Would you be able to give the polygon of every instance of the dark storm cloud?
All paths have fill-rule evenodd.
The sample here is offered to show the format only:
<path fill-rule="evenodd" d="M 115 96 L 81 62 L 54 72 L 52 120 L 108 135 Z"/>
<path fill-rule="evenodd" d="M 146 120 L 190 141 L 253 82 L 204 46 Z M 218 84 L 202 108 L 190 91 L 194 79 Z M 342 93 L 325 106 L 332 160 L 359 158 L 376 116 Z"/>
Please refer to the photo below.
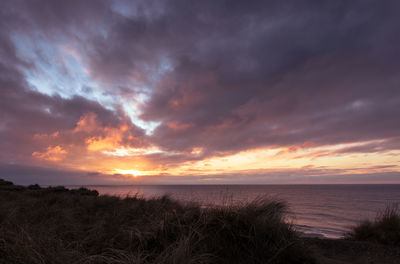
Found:
<path fill-rule="evenodd" d="M 164 75 L 155 88 L 150 102 L 143 107 L 143 119 L 164 121 L 154 133 L 153 140 L 168 149 L 183 150 L 202 145 L 208 152 L 233 151 L 262 146 L 280 146 L 302 144 L 307 141 L 318 145 L 344 143 L 367 140 L 388 139 L 398 136 L 400 129 L 399 115 L 400 95 L 398 70 L 400 22 L 396 13 L 400 5 L 394 1 L 378 4 L 373 1 L 313 1 L 271 4 L 267 1 L 246 3 L 213 1 L 193 5 L 181 2 L 169 3 L 161 15 L 140 21 L 143 29 L 139 38 L 134 38 L 136 45 L 162 25 L 163 33 L 152 37 L 161 37 L 150 44 L 151 49 L 164 50 L 175 69 Z M 129 38 L 137 34 L 117 24 L 116 29 L 126 29 L 115 40 L 129 50 Z M 175 129 L 170 124 L 175 124 L 183 129 Z M 131 58 L 134 62 L 135 51 Z"/>
<path fill-rule="evenodd" d="M 72 129 L 83 114 L 93 111 L 105 126 L 119 126 L 127 121 L 123 111 L 109 111 L 98 103 L 79 97 L 68 99 L 40 94 L 29 89 L 20 69 L 35 68 L 35 62 L 26 61 L 18 54 L 11 38 L 14 33 L 23 34 L 34 42 L 38 35 L 49 42 L 73 43 L 92 77 L 107 84 L 103 89 L 127 98 L 134 97 L 136 89 L 132 83 L 142 85 L 150 98 L 140 106 L 142 120 L 162 122 L 149 139 L 156 145 L 168 150 L 183 152 L 176 156 L 154 156 L 154 160 L 176 162 L 264 146 L 276 147 L 308 144 L 314 146 L 376 140 L 391 142 L 397 141 L 400 131 L 400 82 L 398 73 L 400 69 L 400 22 L 398 15 L 399 1 L 188 1 L 3 1 L 1 10 L 0 55 L 3 62 L 0 66 L 2 96 L 0 129 L 2 146 L 10 149 L 22 147 L 29 133 L 50 133 L 54 131 Z M 374 152 L 400 148 L 398 144 L 373 143 L 369 149 Z M 196 158 L 184 156 L 197 146 L 203 148 L 203 152 Z M 143 138 L 143 131 L 130 124 L 133 134 Z"/>
<path fill-rule="evenodd" d="M 42 33 L 46 38 L 59 37 L 68 32 L 71 34 L 78 33 L 77 31 L 87 30 L 86 35 L 92 29 L 97 28 L 100 21 L 111 14 L 110 8 L 105 1 L 99 0 L 89 0 L 85 1 L 73 0 L 68 1 L 36 0 L 30 0 L 26 1 L 1 1 L 2 12 L 1 10 L 3 26 L 8 27 L 10 31 L 15 30 L 22 31 L 26 34 Z"/>

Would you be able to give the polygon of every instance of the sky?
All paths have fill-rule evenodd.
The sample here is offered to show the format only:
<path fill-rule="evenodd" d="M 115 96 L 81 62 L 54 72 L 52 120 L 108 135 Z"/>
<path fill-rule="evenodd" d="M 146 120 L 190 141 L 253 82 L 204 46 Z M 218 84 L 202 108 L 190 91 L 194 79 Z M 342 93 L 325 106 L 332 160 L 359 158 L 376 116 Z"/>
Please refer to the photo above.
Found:
<path fill-rule="evenodd" d="M 286 184 L 356 183 L 400 183 L 400 2 L 396 0 L 249 1 L 121 0 L 5 0 L 0 2 L 0 177 L 22 184 Z"/>

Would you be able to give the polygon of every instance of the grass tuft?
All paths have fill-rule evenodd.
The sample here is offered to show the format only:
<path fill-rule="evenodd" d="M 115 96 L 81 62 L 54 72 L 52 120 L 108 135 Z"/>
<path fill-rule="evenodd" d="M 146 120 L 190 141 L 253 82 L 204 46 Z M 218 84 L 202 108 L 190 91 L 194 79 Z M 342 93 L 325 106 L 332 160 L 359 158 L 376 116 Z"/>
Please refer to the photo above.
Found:
<path fill-rule="evenodd" d="M 348 239 L 366 241 L 377 242 L 383 244 L 389 245 L 400 246 L 400 210 L 397 204 L 389 206 L 382 212 L 377 214 L 375 221 L 364 220 L 352 229 L 346 236 Z"/>

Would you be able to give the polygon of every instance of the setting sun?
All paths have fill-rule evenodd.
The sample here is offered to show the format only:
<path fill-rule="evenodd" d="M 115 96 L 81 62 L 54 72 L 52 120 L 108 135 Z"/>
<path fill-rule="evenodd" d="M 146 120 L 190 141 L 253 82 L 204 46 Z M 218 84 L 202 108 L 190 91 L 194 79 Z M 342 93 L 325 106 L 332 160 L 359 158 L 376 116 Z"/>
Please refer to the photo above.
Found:
<path fill-rule="evenodd" d="M 143 175 L 140 171 L 136 170 L 129 170 L 115 169 L 114 172 L 118 174 L 129 175 L 131 175 L 135 177 Z"/>

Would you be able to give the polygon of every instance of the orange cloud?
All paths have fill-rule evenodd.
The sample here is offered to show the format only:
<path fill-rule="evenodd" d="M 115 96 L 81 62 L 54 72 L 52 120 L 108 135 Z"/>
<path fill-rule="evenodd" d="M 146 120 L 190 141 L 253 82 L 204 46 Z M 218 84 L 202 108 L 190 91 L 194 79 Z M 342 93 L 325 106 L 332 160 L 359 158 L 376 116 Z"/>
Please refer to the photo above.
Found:
<path fill-rule="evenodd" d="M 80 132 L 84 132 L 92 135 L 85 139 L 85 141 L 88 150 L 93 151 L 109 150 L 114 149 L 121 147 L 124 138 L 125 132 L 129 132 L 129 125 L 123 124 L 118 127 L 101 126 L 101 125 L 98 121 L 96 114 L 92 113 L 88 113 L 81 117 L 76 126 L 74 130 L 75 133 Z M 126 135 L 125 137 L 131 141 L 135 140 L 135 137 L 131 135 Z M 94 137 L 93 134 L 98 134 Z"/>
<path fill-rule="evenodd" d="M 116 129 L 112 129 L 108 131 L 107 130 L 107 135 L 104 137 L 91 137 L 87 139 L 86 138 L 87 149 L 93 151 L 107 150 L 114 149 L 120 147 L 122 139 L 122 135 L 123 131 L 121 130 Z"/>
<path fill-rule="evenodd" d="M 97 123 L 97 118 L 96 114 L 92 113 L 88 113 L 84 115 L 83 115 L 77 123 L 77 125 L 75 129 L 74 128 L 74 132 L 85 132 L 89 133 L 95 131 L 99 126 L 98 121 Z"/>
<path fill-rule="evenodd" d="M 194 126 L 194 124 L 192 123 L 182 123 L 174 121 L 172 121 L 167 124 L 170 129 L 176 131 L 183 131 L 188 129 Z"/>
<path fill-rule="evenodd" d="M 62 148 L 61 146 L 57 146 L 53 147 L 49 146 L 45 152 L 33 152 L 32 155 L 34 157 L 41 160 L 53 161 L 54 162 L 59 161 L 65 158 L 67 151 Z"/>

